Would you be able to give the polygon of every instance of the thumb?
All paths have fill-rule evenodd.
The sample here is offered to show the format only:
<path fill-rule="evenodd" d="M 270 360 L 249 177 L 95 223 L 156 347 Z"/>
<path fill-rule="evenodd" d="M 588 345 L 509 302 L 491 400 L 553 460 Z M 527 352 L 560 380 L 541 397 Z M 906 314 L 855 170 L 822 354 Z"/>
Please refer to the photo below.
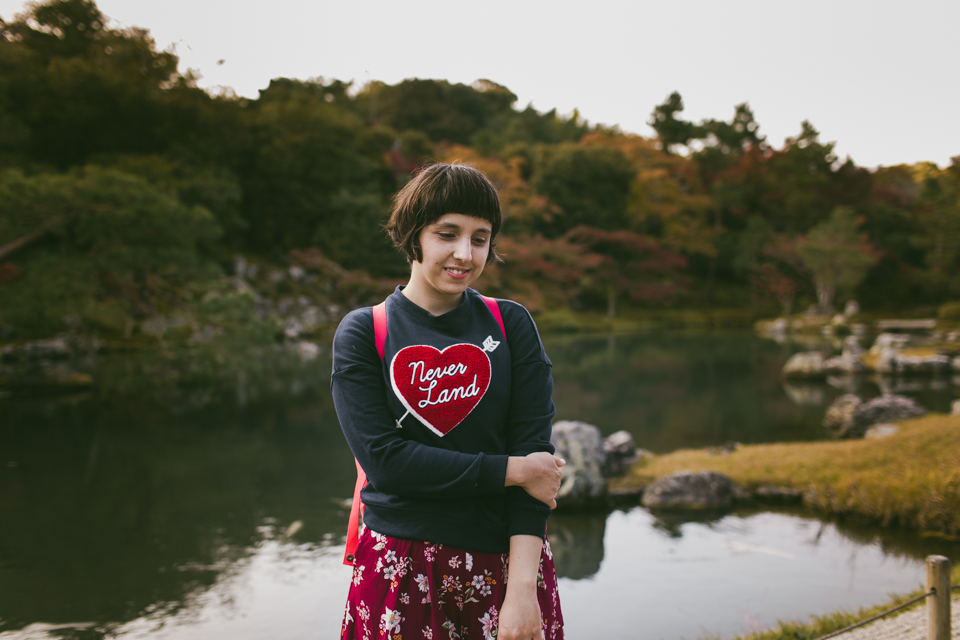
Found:
<path fill-rule="evenodd" d="M 565 459 L 555 456 L 557 465 L 560 467 L 562 467 L 566 465 L 566 463 Z"/>

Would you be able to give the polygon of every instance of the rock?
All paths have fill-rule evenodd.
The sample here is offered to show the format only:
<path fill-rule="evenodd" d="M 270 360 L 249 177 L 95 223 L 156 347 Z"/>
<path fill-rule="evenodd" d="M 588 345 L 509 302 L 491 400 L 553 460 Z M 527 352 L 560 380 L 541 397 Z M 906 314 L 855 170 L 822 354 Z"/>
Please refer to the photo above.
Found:
<path fill-rule="evenodd" d="M 951 365 L 951 360 L 949 356 L 936 354 L 924 356 L 911 356 L 900 353 L 891 347 L 883 347 L 877 361 L 877 371 L 881 373 L 911 375 L 929 375 L 943 372 L 949 369 Z"/>
<path fill-rule="evenodd" d="M 895 350 L 899 350 L 905 347 L 910 343 L 911 339 L 909 335 L 884 333 L 880 333 L 876 338 L 869 351 L 874 354 L 880 354 L 884 348 L 891 348 Z"/>
<path fill-rule="evenodd" d="M 837 374 L 853 374 L 863 372 L 865 368 L 858 356 L 843 355 L 825 360 L 823 365 L 825 372 Z"/>
<path fill-rule="evenodd" d="M 860 345 L 858 336 L 854 335 L 849 335 L 844 339 L 842 353 L 842 357 L 859 357 L 864 353 L 864 349 Z"/>
<path fill-rule="evenodd" d="M 952 401 L 951 408 L 951 415 L 960 415 L 960 398 Z"/>
<path fill-rule="evenodd" d="M 705 509 L 730 507 L 734 498 L 734 483 L 725 475 L 715 472 L 698 472 L 682 471 L 657 480 L 644 491 L 642 504 L 649 508 L 676 509 Z"/>
<path fill-rule="evenodd" d="M 856 437 L 866 432 L 869 427 L 876 424 L 897 422 L 903 420 L 922 416 L 926 414 L 927 410 L 914 400 L 905 396 L 893 395 L 884 395 L 873 399 L 858 406 L 854 411 L 851 432 Z"/>
<path fill-rule="evenodd" d="M 792 378 L 809 379 L 820 378 L 825 375 L 823 355 L 819 352 L 813 351 L 811 352 L 802 352 L 794 354 L 786 363 L 781 372 L 781 377 L 786 378 Z"/>
<path fill-rule="evenodd" d="M 860 308 L 858 302 L 854 300 L 848 300 L 845 305 L 843 315 L 849 318 L 850 317 L 856 315 L 860 312 Z"/>
<path fill-rule="evenodd" d="M 560 421 L 554 423 L 551 442 L 556 449 L 556 454 L 566 460 L 566 465 L 563 469 L 563 478 L 557 497 L 558 506 L 571 507 L 591 506 L 603 501 L 606 496 L 606 481 L 603 474 L 605 457 L 603 444 L 599 430 L 594 426 L 580 421 Z"/>
<path fill-rule="evenodd" d="M 896 434 L 899 430 L 899 426 L 892 424 L 874 424 L 867 429 L 864 434 L 864 438 L 869 439 L 875 439 L 887 437 Z"/>
<path fill-rule="evenodd" d="M 636 445 L 632 436 L 629 432 L 621 430 L 605 438 L 603 442 L 603 448 L 605 457 L 604 474 L 607 478 L 623 475 L 632 463 L 639 458 Z"/>
<path fill-rule="evenodd" d="M 898 354 L 895 360 L 898 373 L 905 374 L 920 374 L 925 375 L 934 374 L 948 370 L 951 365 L 951 360 L 949 356 L 939 354 L 924 356 L 911 356 Z"/>
<path fill-rule="evenodd" d="M 862 403 L 861 399 L 855 395 L 851 394 L 847 394 L 839 397 L 828 407 L 823 420 L 823 426 L 832 433 L 835 437 L 842 438 L 851 437 L 851 431 L 854 426 L 854 422 L 853 417 L 856 410 Z"/>
<path fill-rule="evenodd" d="M 953 371 L 960 372 L 960 356 L 958 356 L 953 358 L 951 365 L 951 367 Z"/>
<path fill-rule="evenodd" d="M 288 270 L 290 277 L 295 281 L 299 281 L 303 279 L 307 272 L 302 268 L 298 266 L 291 266 Z"/>
<path fill-rule="evenodd" d="M 45 340 L 40 340 L 9 345 L 0 348 L 0 360 L 11 361 L 22 361 L 51 360 L 68 358 L 73 355 L 73 350 L 67 338 L 63 336 Z"/>

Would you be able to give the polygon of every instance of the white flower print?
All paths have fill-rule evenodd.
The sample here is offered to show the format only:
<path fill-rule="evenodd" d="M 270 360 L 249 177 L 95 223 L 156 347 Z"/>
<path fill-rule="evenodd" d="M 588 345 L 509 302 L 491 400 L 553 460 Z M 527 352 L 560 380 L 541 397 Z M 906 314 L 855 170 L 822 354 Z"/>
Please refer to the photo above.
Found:
<path fill-rule="evenodd" d="M 426 561 L 430 563 L 434 562 L 435 557 L 434 555 L 436 551 L 436 546 L 432 545 L 424 547 L 424 554 Z"/>
<path fill-rule="evenodd" d="M 366 604 L 361 600 L 358 605 L 357 610 L 359 618 L 365 622 L 369 620 L 370 616 L 370 611 Z"/>
<path fill-rule="evenodd" d="M 454 569 L 459 568 L 462 563 L 458 555 L 452 557 L 448 562 L 449 566 Z"/>
<path fill-rule="evenodd" d="M 494 619 L 490 617 L 490 612 L 486 612 L 482 617 L 477 619 L 482 623 L 483 636 L 484 640 L 495 640 L 496 625 Z"/>
<path fill-rule="evenodd" d="M 343 624 L 344 625 L 355 622 L 353 618 L 350 613 L 350 604 L 351 603 L 347 602 L 345 612 Z"/>
<path fill-rule="evenodd" d="M 380 572 L 383 567 L 383 565 L 382 558 L 378 558 L 377 564 L 376 564 L 375 568 L 375 572 Z"/>
<path fill-rule="evenodd" d="M 407 606 L 410 602 L 410 598 L 408 594 L 408 593 L 403 592 L 400 597 L 400 601 Z"/>
<path fill-rule="evenodd" d="M 551 549 L 549 541 L 545 540 L 544 539 L 544 544 L 543 546 L 545 553 L 548 558 L 552 560 L 553 558 L 552 549 Z"/>
<path fill-rule="evenodd" d="M 362 580 L 362 573 L 366 566 L 361 565 L 354 567 L 353 580 L 353 584 L 357 587 Z"/>
<path fill-rule="evenodd" d="M 397 573 L 397 565 L 391 565 L 383 568 L 383 578 L 389 581 L 393 581 Z"/>
<path fill-rule="evenodd" d="M 465 556 L 466 560 L 465 567 L 467 571 L 471 571 L 473 567 L 473 557 L 470 553 L 466 553 Z"/>
<path fill-rule="evenodd" d="M 448 619 L 443 625 L 443 628 L 448 630 L 450 640 L 460 640 L 460 634 L 456 632 L 456 627 L 454 623 Z"/>
<path fill-rule="evenodd" d="M 422 637 L 426 640 L 433 640 L 433 632 L 430 628 L 425 626 L 422 632 Z"/>
<path fill-rule="evenodd" d="M 387 550 L 383 557 L 384 561 L 388 563 L 395 563 L 397 559 L 396 554 L 394 550 Z"/>
<path fill-rule="evenodd" d="M 483 575 L 475 575 L 470 583 L 468 583 L 468 586 L 472 586 L 475 588 L 479 588 L 485 584 L 484 577 Z"/>
<path fill-rule="evenodd" d="M 377 544 L 374 545 L 374 550 L 381 550 L 385 548 L 386 542 L 386 537 L 384 534 L 380 534 L 371 530 L 371 534 L 374 539 L 377 540 Z"/>
<path fill-rule="evenodd" d="M 399 633 L 401 623 L 404 619 L 398 610 L 392 610 L 388 608 L 381 617 L 380 630 L 385 633 Z"/>
<path fill-rule="evenodd" d="M 415 578 L 415 582 L 417 583 L 418 587 L 421 592 L 429 593 L 429 579 L 422 574 L 418 574 Z"/>

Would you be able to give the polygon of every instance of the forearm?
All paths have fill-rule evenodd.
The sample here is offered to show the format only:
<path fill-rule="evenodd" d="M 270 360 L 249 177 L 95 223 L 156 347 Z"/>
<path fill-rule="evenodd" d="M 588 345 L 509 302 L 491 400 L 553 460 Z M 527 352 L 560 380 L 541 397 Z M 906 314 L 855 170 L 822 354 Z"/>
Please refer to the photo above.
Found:
<path fill-rule="evenodd" d="M 500 614 L 500 626 L 497 639 L 512 640 L 539 640 L 541 636 L 541 614 L 537 594 L 541 552 L 543 541 L 536 536 L 522 535 L 513 535 L 510 540 L 507 586 L 504 602 Z"/>

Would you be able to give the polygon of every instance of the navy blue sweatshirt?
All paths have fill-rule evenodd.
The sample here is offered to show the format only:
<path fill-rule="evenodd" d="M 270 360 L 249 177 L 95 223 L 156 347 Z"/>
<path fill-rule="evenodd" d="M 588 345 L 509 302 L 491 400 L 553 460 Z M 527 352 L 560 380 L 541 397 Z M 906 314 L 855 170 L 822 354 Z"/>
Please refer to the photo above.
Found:
<path fill-rule="evenodd" d="M 369 481 L 362 493 L 365 524 L 375 531 L 394 537 L 440 543 L 478 552 L 501 553 L 509 552 L 509 537 L 520 533 L 543 537 L 550 509 L 518 487 L 504 487 L 508 456 L 523 456 L 537 451 L 555 452 L 550 440 L 553 415 L 551 366 L 529 312 L 517 302 L 498 300 L 508 339 L 477 292 L 468 288 L 458 308 L 436 317 L 407 299 L 398 288 L 386 301 L 388 330 L 382 362 L 376 350 L 371 307 L 354 310 L 343 319 L 334 338 L 332 392 L 342 430 Z"/>

